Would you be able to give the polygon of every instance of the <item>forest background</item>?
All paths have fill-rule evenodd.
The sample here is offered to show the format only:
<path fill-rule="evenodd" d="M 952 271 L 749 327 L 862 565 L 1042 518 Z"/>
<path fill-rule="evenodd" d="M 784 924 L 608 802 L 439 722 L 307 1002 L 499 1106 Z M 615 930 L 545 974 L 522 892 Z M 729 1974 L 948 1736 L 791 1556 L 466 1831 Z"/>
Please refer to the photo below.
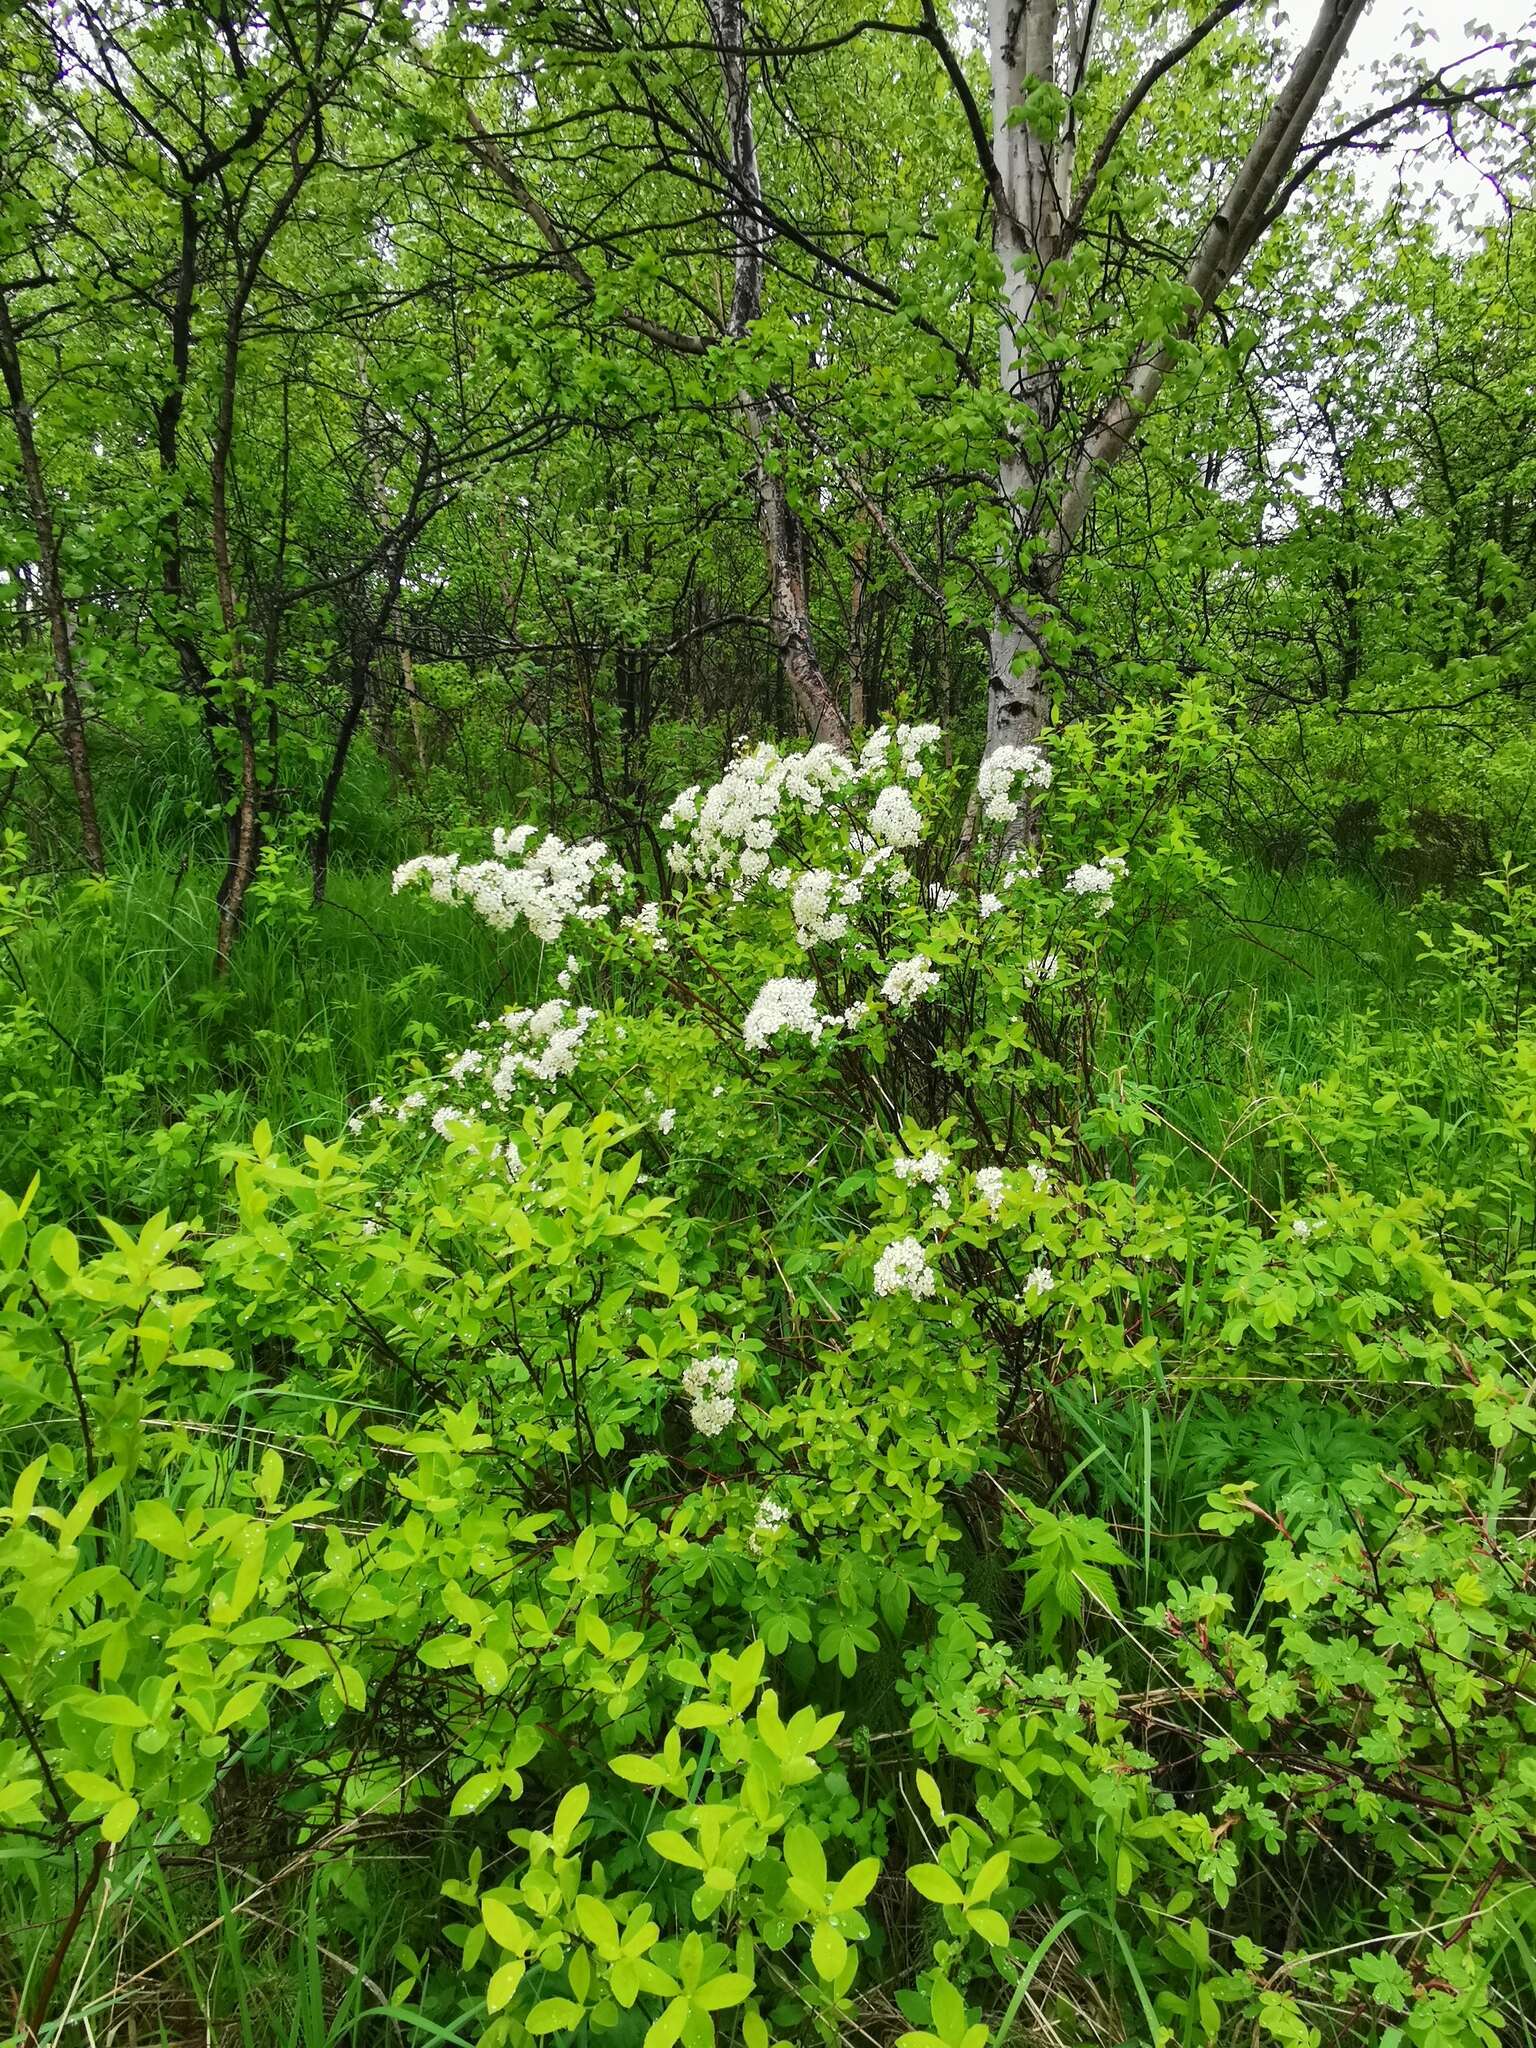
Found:
<path fill-rule="evenodd" d="M 1156 0 L 776 0 L 3 4 L 0 38 L 0 2008 L 17 2042 L 633 2044 L 1529 2048 L 1536 2042 L 1536 1024 L 1536 731 L 1536 38 L 1529 24 Z"/>

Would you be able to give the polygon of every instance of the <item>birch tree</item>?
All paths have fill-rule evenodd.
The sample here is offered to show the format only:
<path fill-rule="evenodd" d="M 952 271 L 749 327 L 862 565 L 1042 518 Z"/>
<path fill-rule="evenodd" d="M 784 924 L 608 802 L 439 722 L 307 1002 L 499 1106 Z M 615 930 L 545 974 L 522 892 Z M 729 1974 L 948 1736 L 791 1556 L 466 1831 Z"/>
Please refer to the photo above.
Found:
<path fill-rule="evenodd" d="M 1241 0 L 1223 0 L 1145 70 L 1111 120 L 1093 156 L 1078 174 L 1074 98 L 1082 86 L 1098 15 L 1090 0 L 1081 11 L 1058 0 L 989 0 L 990 141 L 975 124 L 990 188 L 996 248 L 1004 275 L 998 370 L 1014 413 L 998 480 L 1012 535 L 1016 593 L 1002 606 L 990 632 L 986 751 L 1037 737 L 1051 708 L 1043 641 L 1047 613 L 1104 477 L 1130 450 L 1182 347 L 1194 337 L 1273 220 L 1321 103 L 1365 8 L 1365 0 L 1325 0 L 1231 183 L 1183 267 L 1164 322 L 1130 352 L 1120 380 L 1084 427 L 1069 438 L 1057 433 L 1061 384 L 1048 347 L 1065 264 L 1091 215 L 1100 185 L 1139 110 L 1156 88 L 1241 6 Z"/>

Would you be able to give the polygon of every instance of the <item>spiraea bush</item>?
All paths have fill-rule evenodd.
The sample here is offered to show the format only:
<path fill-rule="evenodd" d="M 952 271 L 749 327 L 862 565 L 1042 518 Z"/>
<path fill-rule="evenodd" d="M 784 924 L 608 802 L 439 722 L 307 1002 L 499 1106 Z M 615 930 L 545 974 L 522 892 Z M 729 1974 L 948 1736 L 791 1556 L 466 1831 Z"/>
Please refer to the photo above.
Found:
<path fill-rule="evenodd" d="M 936 727 L 885 726 L 855 756 L 744 747 L 716 785 L 673 802 L 658 874 L 520 826 L 482 859 L 426 854 L 395 879 L 543 954 L 540 986 L 327 1133 L 281 1148 L 265 1125 L 220 1155 L 228 1200 L 135 1227 L 66 1228 L 37 1189 L 0 1207 L 0 1361 L 8 1506 L 0 1508 L 0 1809 L 14 1919 L 2 1939 L 23 2035 L 100 2025 L 186 1971 L 211 2026 L 228 1991 L 134 1901 L 256 1930 L 300 1876 L 325 1891 L 327 1940 L 366 1954 L 325 2037 L 700 2048 L 722 2043 L 1393 2043 L 1472 2048 L 1515 2042 L 1536 1944 L 1536 1603 L 1531 1546 L 1535 1039 L 1526 1016 L 1533 896 L 1506 875 L 1493 924 L 1436 935 L 1442 995 L 1419 1067 L 1386 1041 L 1268 1103 L 1256 1172 L 1190 1142 L 1124 1057 L 1148 935 L 1224 882 L 1193 809 L 1217 735 L 1191 699 L 992 756 L 978 788 L 945 764 Z M 1413 1138 L 1476 1105 L 1488 1166 L 1474 1188 L 1405 1173 Z M 78 1965 L 77 1928 L 123 1946 L 110 1984 Z"/>

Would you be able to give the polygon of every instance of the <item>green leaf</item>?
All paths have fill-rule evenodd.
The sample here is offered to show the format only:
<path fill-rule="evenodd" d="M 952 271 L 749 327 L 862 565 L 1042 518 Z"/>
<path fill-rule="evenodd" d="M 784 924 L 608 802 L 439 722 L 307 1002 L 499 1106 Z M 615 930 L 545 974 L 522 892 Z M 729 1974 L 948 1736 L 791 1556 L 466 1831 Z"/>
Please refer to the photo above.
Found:
<path fill-rule="evenodd" d="M 481 1898 L 480 1907 L 482 1920 L 487 1931 L 499 1947 L 517 1954 L 525 1954 L 531 1938 L 529 1926 L 503 1901 L 490 1895 Z"/>
<path fill-rule="evenodd" d="M 675 1830 L 663 1829 L 648 1833 L 646 1839 L 658 1855 L 671 1862 L 701 1871 L 706 1867 L 704 1857 L 688 1838 Z"/>
<path fill-rule="evenodd" d="M 580 2025 L 585 2015 L 583 2007 L 569 1998 L 551 1997 L 538 2002 L 529 2013 L 524 2023 L 530 2033 L 538 2035 L 571 2030 Z"/>
<path fill-rule="evenodd" d="M 1011 1931 L 1008 1923 L 1001 1913 L 989 1907 L 978 1907 L 965 1909 L 965 1919 L 970 1928 L 993 1946 L 1006 1946 L 1011 1938 Z"/>
<path fill-rule="evenodd" d="M 951 1875 L 934 1863 L 911 1866 L 907 1872 L 908 1882 L 925 1898 L 942 1905 L 961 1905 L 965 1895 L 960 1886 Z"/>
<path fill-rule="evenodd" d="M 842 1935 L 832 1928 L 828 1922 L 822 1921 L 815 1927 L 811 1944 L 811 1957 L 818 1974 L 825 1980 L 834 1980 L 842 1970 L 847 1958 L 847 1944 Z"/>
<path fill-rule="evenodd" d="M 115 1802 L 107 1811 L 101 1820 L 101 1835 L 103 1840 L 111 1844 L 121 1842 L 127 1835 L 140 1811 L 138 1800 L 130 1796 L 124 1796 Z"/>
<path fill-rule="evenodd" d="M 459 1786 L 450 1805 L 450 1816 L 456 1818 L 480 1811 L 501 1789 L 501 1777 L 499 1772 L 482 1772 L 472 1775 Z"/>
<path fill-rule="evenodd" d="M 727 2009 L 743 2002 L 751 1993 L 753 1986 L 752 1979 L 744 1974 L 729 1972 L 702 1982 L 695 1987 L 692 1996 L 694 2003 L 708 2011 Z"/>
<path fill-rule="evenodd" d="M 494 2014 L 502 2009 L 516 1992 L 526 1973 L 526 1964 L 520 1960 L 513 1959 L 499 1966 L 492 1974 L 487 1989 L 487 2008 L 489 2013 Z"/>
<path fill-rule="evenodd" d="M 551 1831 L 553 1842 L 557 1851 L 563 1854 L 569 1845 L 571 1838 L 586 1812 L 590 1799 L 590 1789 L 583 1783 L 572 1787 L 562 1798 L 557 1808 Z"/>

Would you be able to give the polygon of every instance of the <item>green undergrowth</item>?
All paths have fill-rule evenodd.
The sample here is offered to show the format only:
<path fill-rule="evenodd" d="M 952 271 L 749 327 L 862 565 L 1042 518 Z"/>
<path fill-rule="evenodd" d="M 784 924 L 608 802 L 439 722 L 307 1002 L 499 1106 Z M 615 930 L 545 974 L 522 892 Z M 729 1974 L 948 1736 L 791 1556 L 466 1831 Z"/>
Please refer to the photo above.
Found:
<path fill-rule="evenodd" d="M 741 788 L 724 841 L 682 814 L 674 896 L 568 847 L 504 849 L 498 875 L 528 916 L 509 943 L 471 913 L 506 900 L 435 858 L 401 894 L 342 869 L 317 913 L 298 865 L 269 860 L 229 984 L 210 978 L 206 925 L 153 868 L 90 887 L 9 875 L 9 1097 L 0 1221 L 0 1967 L 37 2042 L 454 2043 L 463 2048 L 830 2048 L 850 2040 L 949 2048 L 1531 2048 L 1536 1610 L 1529 1565 L 1536 1328 L 1536 1044 L 1526 1010 L 1536 959 L 1536 896 L 1512 870 L 1460 903 L 1388 904 L 1335 874 L 1229 876 L 1188 829 L 1175 755 L 1207 744 L 1197 712 L 1066 736 L 1040 848 L 949 883 L 963 792 L 905 727 L 860 767 L 753 756 L 787 880 L 752 862 Z M 864 821 L 883 800 L 907 846 L 872 860 Z"/>

